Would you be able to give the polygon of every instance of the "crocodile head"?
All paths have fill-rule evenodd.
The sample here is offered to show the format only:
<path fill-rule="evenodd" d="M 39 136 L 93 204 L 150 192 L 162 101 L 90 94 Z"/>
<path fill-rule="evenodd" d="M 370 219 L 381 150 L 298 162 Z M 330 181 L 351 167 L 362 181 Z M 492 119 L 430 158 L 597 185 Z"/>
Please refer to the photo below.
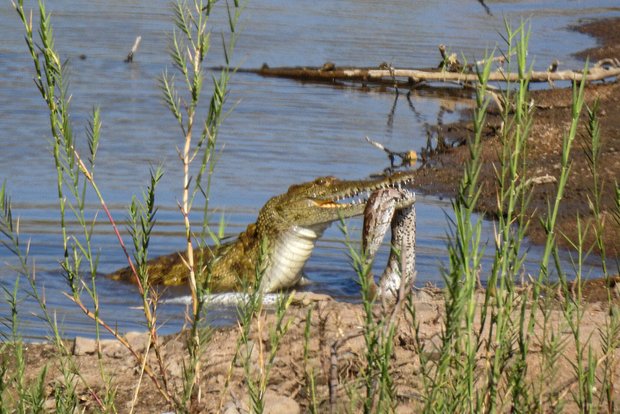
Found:
<path fill-rule="evenodd" d="M 330 223 L 341 218 L 347 218 L 362 215 L 369 195 L 378 189 L 393 188 L 401 188 L 413 181 L 413 172 L 402 172 L 376 179 L 358 180 L 343 180 L 330 176 L 317 178 L 313 181 L 301 184 L 293 185 L 284 193 L 269 200 L 259 213 L 259 227 L 262 223 L 268 227 L 273 226 L 279 231 L 294 225 L 305 228 L 323 228 Z M 397 209 L 406 208 L 414 202 L 410 198 L 404 197 L 396 206 Z"/>

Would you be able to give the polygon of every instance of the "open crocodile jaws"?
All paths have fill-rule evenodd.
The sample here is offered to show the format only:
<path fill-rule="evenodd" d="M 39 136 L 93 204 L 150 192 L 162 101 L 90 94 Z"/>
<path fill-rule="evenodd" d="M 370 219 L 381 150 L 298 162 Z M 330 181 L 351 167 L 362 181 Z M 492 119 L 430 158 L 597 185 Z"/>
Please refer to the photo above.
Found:
<path fill-rule="evenodd" d="M 272 292 L 295 286 L 301 278 L 301 271 L 311 254 L 317 240 L 332 222 L 344 218 L 362 215 L 366 206 L 367 197 L 376 190 L 392 188 L 399 189 L 413 181 L 413 172 L 401 172 L 383 178 L 363 180 L 341 180 L 331 176 L 318 178 L 313 181 L 291 186 L 286 193 L 270 198 L 260 211 L 256 223 L 251 224 L 233 241 L 214 248 L 204 248 L 196 251 L 196 263 L 202 263 L 197 272 L 199 282 L 207 284 L 211 292 L 238 291 L 245 286 L 254 285 L 258 267 L 262 268 L 261 291 Z M 180 285 L 186 282 L 188 273 L 184 251 L 153 259 L 148 262 L 149 279 L 153 284 Z M 130 268 L 124 268 L 110 275 L 112 279 L 134 281 Z M 398 210 L 411 206 L 415 199 L 411 197 L 402 197 L 393 206 Z"/>

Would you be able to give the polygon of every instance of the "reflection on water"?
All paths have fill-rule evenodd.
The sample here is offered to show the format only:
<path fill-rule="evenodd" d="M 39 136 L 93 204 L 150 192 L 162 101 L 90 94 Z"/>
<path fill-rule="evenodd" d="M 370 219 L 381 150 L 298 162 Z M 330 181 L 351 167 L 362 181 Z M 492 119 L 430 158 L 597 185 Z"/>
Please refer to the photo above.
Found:
<path fill-rule="evenodd" d="M 422 148 L 426 143 L 425 125 L 455 120 L 468 101 L 423 90 L 397 100 L 391 92 L 307 84 L 240 73 L 234 76 L 229 101 L 234 110 L 225 122 L 220 139 L 222 146 L 211 199 L 213 224 L 224 216 L 229 234 L 236 234 L 254 219 L 258 210 L 270 196 L 284 192 L 289 185 L 327 174 L 351 179 L 368 176 L 386 167 L 385 156 L 363 140 L 366 135 L 397 151 Z M 292 65 L 319 65 L 328 60 L 344 65 L 372 66 L 387 60 L 397 67 L 429 67 L 438 64 L 437 46 L 443 43 L 471 58 L 480 57 L 501 42 L 502 17 L 518 22 L 521 17 L 531 17 L 533 34 L 530 54 L 538 68 L 557 58 L 566 66 L 580 66 L 569 53 L 594 45 L 593 40 L 565 28 L 581 19 L 620 13 L 616 1 L 488 1 L 494 15 L 488 16 L 476 1 L 375 1 L 357 0 L 301 2 L 267 1 L 249 2 L 235 61 L 245 67 Z M 176 207 L 180 194 L 180 175 L 175 147 L 181 142 L 174 120 L 163 107 L 156 80 L 169 62 L 165 52 L 171 26 L 169 1 L 160 0 L 148 2 L 110 0 L 80 3 L 58 0 L 49 5 L 61 56 L 69 60 L 74 131 L 83 131 L 93 105 L 101 106 L 103 125 L 96 176 L 115 217 L 122 221 L 132 194 L 139 194 L 148 180 L 149 167 L 162 163 L 167 171 L 158 191 L 159 223 L 151 254 L 165 254 L 182 247 L 180 216 Z M 3 144 L 0 153 L 0 179 L 6 179 L 20 220 L 23 241 L 30 240 L 31 264 L 36 265 L 37 283 L 68 335 L 93 329 L 61 293 L 66 288 L 57 264 L 61 254 L 53 162 L 49 153 L 47 115 L 32 83 L 32 65 L 27 56 L 21 27 L 8 1 L 0 3 L 0 134 Z M 358 292 L 339 230 L 334 226 L 327 233 L 305 269 L 316 290 L 351 300 Z M 418 270 L 420 283 L 441 281 L 439 264 L 445 260 L 446 212 L 451 208 L 448 202 L 418 195 Z M 101 279 L 98 286 L 105 318 L 121 330 L 142 329 L 139 302 L 133 287 Z M 100 212 L 94 242 L 100 254 L 99 272 L 105 273 L 124 265 L 123 256 Z M 167 304 L 158 310 L 166 322 L 162 332 L 172 332 L 182 327 L 185 307 Z M 31 337 L 45 334 L 30 299 L 23 302 L 23 332 Z M 144 39 L 132 65 L 122 62 L 137 35 Z M 4 264 L 0 269 L 2 285 L 12 287 L 14 271 Z M 214 48 L 208 62 L 214 66 L 222 64 L 222 55 Z M 212 317 L 222 324 L 233 313 L 213 313 Z M 226 24 L 222 15 L 214 20 L 217 33 Z M 0 261 L 13 263 L 8 251 L 0 250 Z M 0 300 L 0 316 L 7 315 L 6 303 Z M 88 210 L 92 217 L 99 211 L 94 203 Z M 360 229 L 360 220 L 351 220 L 350 227 Z M 486 239 L 490 239 L 491 223 L 486 223 Z M 377 263 L 386 259 L 385 250 Z"/>

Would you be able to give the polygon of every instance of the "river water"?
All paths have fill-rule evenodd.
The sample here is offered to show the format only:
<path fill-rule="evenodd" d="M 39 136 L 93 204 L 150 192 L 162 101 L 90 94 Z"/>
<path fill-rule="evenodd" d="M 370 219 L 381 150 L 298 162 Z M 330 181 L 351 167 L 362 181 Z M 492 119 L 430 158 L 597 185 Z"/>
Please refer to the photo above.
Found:
<path fill-rule="evenodd" d="M 308 84 L 241 73 L 233 77 L 229 99 L 230 112 L 220 132 L 220 152 L 211 199 L 213 221 L 225 217 L 227 234 L 236 234 L 255 219 L 258 210 L 270 196 L 284 192 L 289 185 L 327 174 L 353 180 L 381 171 L 386 165 L 385 155 L 362 141 L 366 135 L 395 150 L 419 149 L 426 144 L 425 126 L 444 114 L 443 122 L 455 120 L 468 103 L 461 99 L 422 92 L 411 96 L 411 105 L 401 97 L 394 108 L 394 92 Z M 438 65 L 437 46 L 442 43 L 470 59 L 483 58 L 486 51 L 502 45 L 503 17 L 515 24 L 529 17 L 532 28 L 530 54 L 537 69 L 546 68 L 553 59 L 560 59 L 563 68 L 578 68 L 583 65 L 570 54 L 596 44 L 591 38 L 567 29 L 585 19 L 619 15 L 618 1 L 488 1 L 493 15 L 487 15 L 477 1 L 321 0 L 312 2 L 267 0 L 250 2 L 244 13 L 234 63 L 242 67 L 312 65 L 332 61 L 341 65 L 373 66 L 386 61 L 397 67 L 428 67 Z M 92 106 L 100 106 L 103 125 L 96 177 L 115 217 L 122 222 L 132 195 L 139 195 L 148 181 L 149 168 L 162 163 L 166 171 L 157 195 L 159 214 L 151 252 L 155 256 L 183 248 L 181 218 L 176 206 L 180 196 L 180 167 L 175 148 L 181 145 L 181 136 L 171 115 L 164 108 L 156 80 L 170 63 L 166 52 L 172 28 L 169 0 L 72 2 L 60 0 L 47 2 L 55 31 L 56 43 L 63 59 L 68 59 L 74 129 L 81 140 Z M 33 69 L 25 46 L 21 25 L 9 2 L 0 3 L 0 179 L 5 180 L 13 202 L 14 216 L 20 218 L 21 241 L 29 243 L 29 256 L 36 273 L 38 287 L 66 336 L 94 333 L 94 327 L 62 293 L 67 289 L 57 264 L 62 255 L 54 170 L 46 112 L 32 81 Z M 440 264 L 446 263 L 446 244 L 448 201 L 418 194 L 417 266 L 419 283 L 441 282 Z M 334 225 L 321 241 L 306 268 L 313 290 L 354 301 L 358 291 L 340 231 Z M 144 329 L 135 288 L 100 278 L 98 286 L 104 318 L 122 331 Z M 93 197 L 89 197 L 89 215 L 99 214 L 93 242 L 100 253 L 99 269 L 103 274 L 124 265 L 123 256 Z M 33 301 L 22 290 L 20 307 L 21 333 L 32 339 L 46 336 L 47 330 Z M 162 333 L 176 332 L 183 324 L 185 307 L 177 304 L 161 305 Z M 14 260 L 6 249 L 0 249 L 0 283 L 10 289 L 15 281 Z M 133 64 L 122 62 L 137 35 L 143 39 Z M 223 64 L 222 53 L 215 46 L 207 60 L 211 67 Z M 231 311 L 213 313 L 214 324 L 228 323 L 234 315 Z M 222 12 L 213 19 L 215 34 L 226 28 Z M 7 302 L 0 300 L 0 319 L 10 316 Z M 529 266 L 534 270 L 537 247 L 532 245 Z M 492 223 L 485 222 L 485 240 L 491 240 Z M 349 221 L 355 238 L 361 221 Z"/>

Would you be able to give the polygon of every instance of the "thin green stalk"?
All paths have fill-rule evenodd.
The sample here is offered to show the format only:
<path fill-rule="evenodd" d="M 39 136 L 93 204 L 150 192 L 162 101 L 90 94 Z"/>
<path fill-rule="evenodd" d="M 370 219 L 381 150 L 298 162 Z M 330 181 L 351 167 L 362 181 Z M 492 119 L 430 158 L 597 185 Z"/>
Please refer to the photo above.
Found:
<path fill-rule="evenodd" d="M 202 131 L 198 130 L 201 120 L 199 111 L 204 81 L 204 70 L 203 65 L 211 45 L 211 31 L 208 26 L 215 0 L 195 0 L 190 4 L 179 0 L 174 6 L 174 22 L 176 27 L 171 38 L 170 55 L 173 66 L 180 75 L 186 91 L 182 94 L 177 91 L 174 77 L 165 71 L 160 80 L 164 101 L 178 123 L 183 137 L 183 143 L 179 152 L 183 171 L 182 199 L 179 205 L 184 224 L 187 257 L 188 281 L 192 297 L 192 317 L 190 330 L 191 334 L 188 345 L 190 361 L 185 374 L 185 379 L 190 382 L 184 385 L 186 402 L 195 391 L 194 387 L 200 383 L 200 359 L 202 344 L 201 339 L 207 339 L 200 330 L 202 305 L 202 299 L 208 292 L 209 268 L 203 262 L 203 254 L 196 254 L 196 249 L 191 222 L 191 214 L 196 195 L 201 192 L 205 200 L 202 237 L 207 234 L 209 216 L 209 198 L 212 176 L 216 163 L 215 151 L 219 127 L 223 119 L 223 109 L 226 99 L 230 69 L 230 60 L 236 41 L 236 29 L 242 8 L 236 0 L 233 5 L 226 3 L 229 20 L 228 44 L 223 40 L 224 53 L 226 62 L 219 78 L 212 78 L 213 90 L 210 101 L 209 109 L 202 122 Z M 195 177 L 192 180 L 192 165 L 196 157 L 200 160 Z M 203 248 L 203 240 L 198 240 L 198 247 Z M 201 395 L 199 388 L 195 395 Z"/>
<path fill-rule="evenodd" d="M 564 320 L 571 332 L 575 348 L 576 358 L 568 360 L 575 372 L 577 383 L 577 393 L 572 396 L 581 412 L 591 412 L 594 408 L 592 404 L 592 389 L 594 385 L 591 381 L 591 371 L 596 369 L 596 363 L 590 365 L 592 357 L 591 340 L 591 334 L 587 339 L 582 338 L 581 326 L 585 311 L 582 300 L 583 261 L 585 257 L 589 252 L 584 245 L 588 227 L 583 225 L 578 215 L 577 220 L 577 241 L 569 240 L 577 256 L 576 261 L 573 265 L 576 273 L 573 290 L 569 291 L 566 276 L 559 263 L 559 257 L 556 261 L 556 267 L 565 299 L 562 304 L 562 309 Z M 559 254 L 556 246 L 553 251 L 556 258 Z M 586 360 L 586 349 L 588 353 Z"/>
<path fill-rule="evenodd" d="M 284 320 L 294 296 L 294 292 L 287 296 L 282 294 L 277 297 L 275 308 L 275 321 L 269 329 L 269 350 L 266 358 L 262 357 L 263 352 L 259 352 L 259 361 L 260 359 L 259 370 L 260 374 L 258 380 L 257 393 L 250 395 L 254 406 L 253 412 L 258 413 L 263 413 L 265 406 L 265 397 L 272 367 L 273 367 L 276 355 L 279 349 L 282 340 L 290 328 L 292 320 Z M 258 340 L 261 340 L 262 333 L 259 326 L 258 333 Z M 260 318 L 256 321 L 260 324 Z M 260 350 L 264 349 L 261 345 Z"/>
<path fill-rule="evenodd" d="M 508 70 L 514 66 L 512 56 L 516 57 L 516 65 L 520 78 L 515 85 L 508 81 L 502 96 L 505 104 L 501 115 L 503 126 L 500 136 L 501 147 L 499 156 L 500 168 L 496 171 L 498 212 L 494 262 L 488 280 L 484 303 L 481 309 L 480 335 L 485 327 L 486 319 L 490 317 L 486 347 L 487 354 L 494 355 L 490 361 L 486 395 L 483 402 L 485 411 L 496 412 L 501 396 L 499 387 L 501 379 L 505 372 L 514 346 L 513 335 L 519 328 L 515 326 L 512 318 L 515 302 L 514 280 L 521 271 L 526 256 L 521 254 L 521 244 L 530 221 L 525 214 L 529 200 L 529 188 L 527 184 L 527 166 L 526 162 L 527 140 L 531 124 L 532 109 L 528 97 L 529 75 L 532 68 L 528 68 L 526 58 L 530 32 L 523 22 L 518 28 L 513 30 L 509 23 L 505 21 L 508 63 Z M 517 383 L 512 386 L 514 398 L 519 398 L 519 394 L 523 389 L 522 384 Z M 518 375 L 510 377 L 518 382 L 523 378 Z"/>
<path fill-rule="evenodd" d="M 571 151 L 576 134 L 580 116 L 584 101 L 584 95 L 585 81 L 578 86 L 575 82 L 573 88 L 573 101 L 571 117 L 571 122 L 569 130 L 564 136 L 562 147 L 561 169 L 558 181 L 556 197 L 553 206 L 549 206 L 546 218 L 540 221 L 547 235 L 542 256 L 540 260 L 540 271 L 532 289 L 531 297 L 534 302 L 538 303 L 542 286 L 549 283 L 549 260 L 553 253 L 556 242 L 556 238 L 555 227 L 562 197 L 568 178 L 571 166 Z M 532 336 L 537 318 L 538 306 L 534 305 L 530 309 L 525 328 L 520 335 L 520 364 L 523 368 L 521 375 L 525 377 L 527 369 L 526 360 L 529 350 L 529 338 Z"/>
<path fill-rule="evenodd" d="M 490 72 L 492 59 L 487 59 L 485 64 L 478 74 L 479 82 L 476 94 L 476 108 L 474 112 L 474 135 L 468 143 L 470 158 L 466 165 L 456 198 L 452 204 L 455 217 L 451 223 L 453 227 L 448 244 L 450 267 L 444 270 L 444 277 L 446 284 L 446 314 L 439 360 L 436 365 L 430 392 L 425 401 L 424 412 L 445 412 L 456 410 L 463 412 L 474 412 L 477 402 L 475 387 L 476 377 L 475 370 L 478 345 L 477 335 L 474 331 L 475 299 L 475 289 L 479 274 L 483 248 L 481 241 L 481 221 L 474 222 L 472 217 L 480 192 L 478 185 L 481 163 L 481 140 L 489 99 L 486 92 L 488 76 Z"/>
<path fill-rule="evenodd" d="M 6 191 L 5 183 L 0 188 L 0 233 L 4 236 L 0 241 L 18 260 L 20 265 L 13 267 L 17 275 L 13 290 L 9 292 L 7 288 L 3 287 L 6 300 L 11 310 L 11 317 L 7 324 L 11 327 L 11 334 L 9 338 L 12 343 L 8 346 L 11 350 L 15 367 L 8 380 L 8 384 L 5 379 L 8 368 L 3 363 L 3 372 L 0 387 L 0 406 L 4 407 L 4 397 L 5 385 L 10 385 L 17 391 L 17 404 L 9 403 L 6 407 L 13 406 L 20 412 L 41 412 L 46 398 L 43 385 L 46 373 L 47 365 L 42 369 L 36 381 L 28 386 L 25 381 L 26 365 L 23 342 L 19 330 L 18 306 L 21 299 L 18 299 L 20 281 L 23 276 L 30 282 L 31 294 L 40 305 L 45 319 L 54 332 L 54 340 L 61 353 L 59 360 L 64 383 L 59 383 L 54 395 L 58 407 L 76 408 L 78 399 L 75 378 L 76 367 L 73 360 L 69 355 L 60 337 L 57 326 L 47 311 L 44 300 L 39 296 L 34 285 L 34 274 L 28 263 L 28 246 L 24 247 L 20 244 L 18 228 L 13 218 L 10 199 Z M 6 352 L 7 346 L 2 346 L 1 352 Z"/>
<path fill-rule="evenodd" d="M 310 343 L 312 328 L 312 315 L 313 307 L 308 307 L 306 318 L 304 333 L 303 363 L 304 363 L 306 393 L 308 397 L 309 412 L 313 414 L 318 414 L 318 404 L 316 392 L 316 383 L 314 370 L 308 363 L 310 352 Z"/>
<path fill-rule="evenodd" d="M 607 267 L 606 252 L 604 240 L 605 226 L 605 222 L 602 216 L 602 196 L 604 189 L 602 186 L 600 174 L 602 146 L 599 119 L 598 120 L 599 106 L 599 102 L 597 99 L 591 108 L 587 108 L 588 122 L 587 129 L 589 140 L 586 140 L 584 151 L 588 162 L 588 166 L 592 175 L 592 186 L 590 187 L 589 204 L 592 210 L 595 242 L 601 257 L 601 264 L 603 271 L 603 277 L 608 278 L 609 274 Z M 609 295 L 608 301 L 612 298 Z"/>
<path fill-rule="evenodd" d="M 603 327 L 599 328 L 599 334 L 601 338 L 601 350 L 603 357 L 602 367 L 603 371 L 601 385 L 602 390 L 599 404 L 604 407 L 609 414 L 616 412 L 616 405 L 614 397 L 614 393 L 616 389 L 615 383 L 617 382 L 618 374 L 618 360 L 614 352 L 620 347 L 620 313 L 617 305 L 610 305 L 610 309 Z"/>
<path fill-rule="evenodd" d="M 618 306 L 614 303 L 609 270 L 607 264 L 606 250 L 604 240 L 607 229 L 602 213 L 602 196 L 604 189 L 602 185 L 600 175 L 602 147 L 599 117 L 600 108 L 598 98 L 591 107 L 587 108 L 588 121 L 587 126 L 588 135 L 584 145 L 584 151 L 592 177 L 593 182 L 590 188 L 589 202 L 593 215 L 592 227 L 594 231 L 595 243 L 600 255 L 603 273 L 602 277 L 605 279 L 607 288 L 607 300 L 608 312 L 604 326 L 598 329 L 601 339 L 603 356 L 602 360 L 601 391 L 599 397 L 599 406 L 605 406 L 608 413 L 613 413 L 615 409 L 614 392 L 614 374 L 618 363 L 615 352 L 611 351 L 614 347 L 620 346 L 620 320 L 618 314 Z M 620 203 L 616 207 L 620 210 Z"/>
<path fill-rule="evenodd" d="M 235 351 L 228 367 L 224 385 L 220 392 L 220 397 L 218 407 L 218 411 L 222 410 L 223 404 L 231 382 L 234 368 L 239 358 L 243 358 L 244 368 L 246 371 L 246 377 L 249 394 L 256 393 L 256 387 L 250 372 L 251 358 L 254 345 L 251 342 L 251 332 L 252 322 L 261 313 L 263 302 L 263 293 L 259 288 L 261 282 L 266 270 L 267 261 L 266 243 L 262 240 L 255 273 L 255 284 L 249 285 L 246 279 L 242 279 L 242 292 L 244 292 L 243 301 L 237 308 L 238 320 L 238 326 L 240 334 L 235 346 Z"/>
<path fill-rule="evenodd" d="M 62 265 L 71 293 L 71 300 L 81 308 L 85 314 L 96 322 L 98 339 L 100 324 L 118 338 L 118 333 L 105 324 L 99 316 L 99 304 L 95 281 L 98 257 L 92 254 L 91 240 L 94 224 L 87 221 L 85 210 L 86 185 L 91 185 L 112 227 L 132 269 L 140 292 L 143 298 L 143 309 L 148 322 L 153 343 L 158 344 L 154 308 L 144 294 L 144 289 L 114 221 L 96 182 L 93 174 L 100 129 L 99 111 L 95 110 L 87 135 L 89 152 L 88 167 L 76 149 L 69 116 L 69 101 L 66 84 L 63 76 L 64 69 L 54 48 L 52 28 L 42 2 L 39 3 L 40 18 L 39 31 L 41 45 L 35 45 L 32 30 L 32 17 L 26 20 L 22 1 L 15 6 L 26 30 L 26 40 L 31 53 L 37 74 L 35 83 L 48 107 L 53 141 L 53 152 L 57 173 L 57 184 L 61 218 L 61 226 L 64 250 L 64 258 Z M 68 235 L 65 223 L 67 208 L 72 211 L 82 229 L 82 238 Z M 153 372 L 150 368 L 147 372 L 167 401 L 175 399 L 160 384 Z M 80 267 L 84 260 L 88 263 L 91 279 L 89 287 L 80 275 Z M 44 303 L 39 296 L 33 279 L 31 283 L 34 297 L 38 300 L 47 319 L 51 322 Z M 89 309 L 82 303 L 81 294 L 85 289 L 93 300 L 93 310 Z M 35 48 L 42 51 L 43 61 L 41 61 L 38 54 L 32 52 Z M 57 342 L 61 344 L 57 328 L 53 327 Z M 108 388 L 105 400 L 109 401 L 112 390 Z M 71 197 L 65 196 L 65 188 Z M 102 370 L 104 382 L 108 383 Z M 107 410 L 115 410 L 110 405 Z"/>
<path fill-rule="evenodd" d="M 389 309 L 384 308 L 380 316 L 375 316 L 375 306 L 376 302 L 374 284 L 371 278 L 371 265 L 365 257 L 366 252 L 357 250 L 352 243 L 346 224 L 342 221 L 339 227 L 345 238 L 345 243 L 354 269 L 358 275 L 364 312 L 364 322 L 362 330 L 366 346 L 365 355 L 366 364 L 363 374 L 363 382 L 365 386 L 365 397 L 363 401 L 363 409 L 364 413 L 379 412 L 395 412 L 397 402 L 392 373 L 391 359 L 395 348 L 393 343 L 396 325 L 393 313 L 397 311 L 396 305 L 390 316 Z"/>
<path fill-rule="evenodd" d="M 232 368 L 238 357 L 243 346 L 246 352 L 242 355 L 245 376 L 252 413 L 262 413 L 265 409 L 265 397 L 272 367 L 282 339 L 290 327 L 292 320 L 284 321 L 289 307 L 293 300 L 294 292 L 287 296 L 280 294 L 276 300 L 275 311 L 275 321 L 270 327 L 268 332 L 269 344 L 269 353 L 265 356 L 264 346 L 262 342 L 264 327 L 262 323 L 266 316 L 263 306 L 263 293 L 260 288 L 268 263 L 268 256 L 266 244 L 264 240 L 261 244 L 259 257 L 256 269 L 256 283 L 251 287 L 246 285 L 242 288 L 246 299 L 244 304 L 238 310 L 240 318 L 240 335 L 229 371 L 225 386 L 221 393 L 220 408 L 223 401 L 223 396 L 228 386 L 232 372 Z M 253 321 L 256 321 L 257 330 L 254 343 L 250 339 Z M 254 351 L 258 357 L 258 361 L 253 360 Z"/>

